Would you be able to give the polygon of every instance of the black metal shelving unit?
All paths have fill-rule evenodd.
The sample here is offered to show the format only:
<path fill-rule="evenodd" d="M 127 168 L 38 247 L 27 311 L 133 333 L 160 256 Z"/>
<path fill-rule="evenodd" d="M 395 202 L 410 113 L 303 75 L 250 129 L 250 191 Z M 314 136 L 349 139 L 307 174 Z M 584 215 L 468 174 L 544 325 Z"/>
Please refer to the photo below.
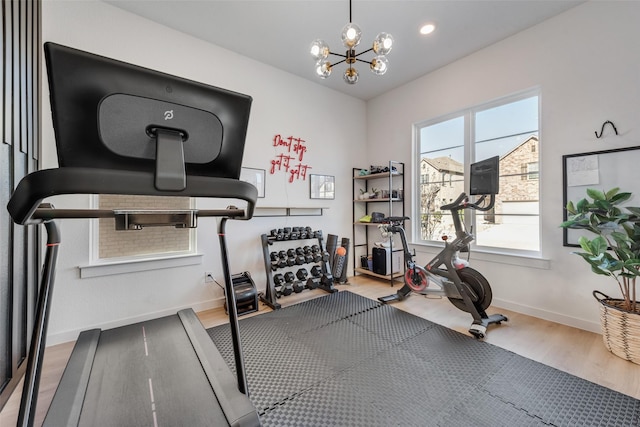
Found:
<path fill-rule="evenodd" d="M 353 202 L 352 214 L 353 220 L 353 257 L 354 275 L 363 274 L 389 281 L 392 287 L 395 280 L 402 278 L 404 274 L 404 266 L 394 263 L 394 253 L 403 249 L 394 249 L 393 240 L 390 238 L 390 263 L 389 270 L 392 274 L 381 275 L 361 265 L 360 256 L 371 256 L 372 245 L 370 241 L 372 227 L 377 227 L 380 223 L 358 221 L 364 216 L 376 212 L 382 211 L 387 216 L 405 216 L 404 197 L 405 180 L 404 175 L 404 162 L 388 161 L 388 172 L 360 175 L 361 168 L 353 168 L 352 198 Z M 368 192 L 377 187 L 379 191 L 376 197 L 360 199 L 361 192 Z"/>

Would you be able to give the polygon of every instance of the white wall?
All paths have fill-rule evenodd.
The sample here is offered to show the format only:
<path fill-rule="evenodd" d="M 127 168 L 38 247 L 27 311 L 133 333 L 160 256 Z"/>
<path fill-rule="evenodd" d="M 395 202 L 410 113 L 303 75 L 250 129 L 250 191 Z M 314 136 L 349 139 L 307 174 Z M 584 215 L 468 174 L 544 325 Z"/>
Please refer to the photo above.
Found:
<path fill-rule="evenodd" d="M 558 226 L 562 220 L 562 155 L 640 145 L 640 129 L 637 118 L 640 107 L 640 50 L 637 45 L 640 38 L 640 2 L 589 2 L 438 70 L 397 89 L 382 95 L 367 103 L 367 126 L 371 153 L 377 153 L 372 162 L 385 160 L 391 147 L 401 161 L 411 165 L 412 124 L 537 86 L 541 87 L 541 178 L 542 258 L 549 260 L 547 269 L 532 268 L 546 263 L 535 260 L 523 260 L 524 266 L 511 265 L 514 259 L 497 257 L 495 262 L 472 261 L 472 265 L 486 274 L 493 287 L 495 305 L 599 332 L 598 307 L 590 292 L 596 288 L 617 297 L 617 285 L 613 280 L 592 274 L 587 264 L 562 246 L 562 231 Z M 608 129 L 606 138 L 596 139 L 594 133 L 607 120 L 614 121 L 621 136 L 612 136 Z M 420 254 L 425 262 L 430 254 Z M 627 190 L 638 186 L 632 182 Z"/>
<path fill-rule="evenodd" d="M 227 228 L 232 274 L 250 270 L 259 289 L 264 289 L 265 276 L 259 235 L 273 228 L 301 225 L 346 237 L 351 234 L 350 221 L 343 220 L 351 217 L 351 167 L 367 163 L 359 160 L 366 140 L 365 103 L 186 35 L 143 19 L 100 1 L 43 1 L 42 40 L 54 42 L 247 94 L 254 97 L 243 165 L 267 170 L 266 198 L 259 199 L 258 206 L 327 206 L 323 217 L 255 218 L 248 222 L 230 221 Z M 204 271 L 214 271 L 218 281 L 222 279 L 217 231 L 215 221 L 202 219 L 197 232 L 198 251 L 204 255 L 202 265 L 83 279 L 79 278 L 78 266 L 90 264 L 90 226 L 88 220 L 61 220 L 62 238 L 49 330 L 49 344 L 74 339 L 79 331 L 93 327 L 110 327 L 173 312 L 179 308 L 191 306 L 201 309 L 221 304 L 222 290 L 204 281 Z M 285 174 L 269 175 L 270 161 L 276 152 L 271 143 L 275 134 L 291 135 L 305 139 L 308 149 L 304 159 L 312 168 L 310 172 L 336 176 L 337 199 L 322 202 L 309 200 L 309 180 L 289 183 Z M 41 168 L 57 167 L 46 76 L 43 72 L 43 151 Z M 65 196 L 52 198 L 57 208 L 90 207 L 89 196 Z M 199 199 L 198 208 L 224 208 L 228 203 Z"/>

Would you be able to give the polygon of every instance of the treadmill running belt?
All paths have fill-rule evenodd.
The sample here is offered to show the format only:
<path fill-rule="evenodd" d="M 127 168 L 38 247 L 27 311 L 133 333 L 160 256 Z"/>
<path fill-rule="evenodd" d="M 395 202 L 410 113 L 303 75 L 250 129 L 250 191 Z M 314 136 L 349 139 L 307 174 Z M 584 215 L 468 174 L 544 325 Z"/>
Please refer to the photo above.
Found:
<path fill-rule="evenodd" d="M 104 331 L 96 329 L 82 332 L 77 341 L 44 422 L 43 426 L 117 426 L 256 426 L 260 424 L 257 414 L 248 397 L 239 391 L 234 377 L 193 311 L 187 308 L 174 315 Z"/>
<path fill-rule="evenodd" d="M 177 316 L 170 316 L 153 321 L 135 324 L 102 332 L 79 425 L 96 426 L 151 426 L 158 425 L 158 420 L 162 420 L 161 425 L 220 425 L 226 422 L 221 409 L 215 404 L 216 397 L 203 373 L 199 362 Z"/>

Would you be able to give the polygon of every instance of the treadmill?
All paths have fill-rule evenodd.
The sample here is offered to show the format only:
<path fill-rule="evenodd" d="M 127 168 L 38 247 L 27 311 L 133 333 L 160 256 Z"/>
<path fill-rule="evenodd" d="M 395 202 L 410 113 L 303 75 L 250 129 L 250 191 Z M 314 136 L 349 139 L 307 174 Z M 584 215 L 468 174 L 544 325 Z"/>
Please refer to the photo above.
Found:
<path fill-rule="evenodd" d="M 261 423 L 249 398 L 238 326 L 236 301 L 229 267 L 225 228 L 228 220 L 249 220 L 253 216 L 257 195 L 256 187 L 239 179 L 251 101 L 248 96 L 52 43 L 44 44 L 59 167 L 36 171 L 24 177 L 17 186 L 7 206 L 13 220 L 22 226 L 43 225 L 47 233 L 47 244 L 37 303 L 35 324 L 28 358 L 18 422 L 19 426 L 33 426 L 55 275 L 56 260 L 61 241 L 56 221 L 77 218 L 114 218 L 117 230 L 134 230 L 149 226 L 196 227 L 199 218 L 217 219 L 226 299 L 234 349 L 236 372 L 234 376 L 193 311 L 189 309 L 164 317 L 108 330 L 93 329 L 81 332 L 44 421 L 45 426 L 257 426 Z M 44 198 L 64 194 L 114 194 L 220 198 L 236 200 L 245 206 L 210 210 L 136 210 L 56 209 Z"/>

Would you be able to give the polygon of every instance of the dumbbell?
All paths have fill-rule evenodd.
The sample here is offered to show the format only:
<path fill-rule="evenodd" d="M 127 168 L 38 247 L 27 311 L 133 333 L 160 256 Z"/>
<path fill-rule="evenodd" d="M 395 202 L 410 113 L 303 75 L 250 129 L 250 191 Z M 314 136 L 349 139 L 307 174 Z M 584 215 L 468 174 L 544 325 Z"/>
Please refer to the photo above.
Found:
<path fill-rule="evenodd" d="M 283 240 L 290 240 L 291 236 L 291 228 L 289 227 L 285 227 L 283 230 Z"/>
<path fill-rule="evenodd" d="M 287 266 L 287 262 L 278 255 L 278 252 L 272 252 L 269 254 L 269 258 L 271 258 L 271 270 L 275 271 L 279 268 L 283 268 Z"/>
<path fill-rule="evenodd" d="M 296 273 L 296 277 L 299 281 L 294 282 L 293 287 L 294 292 L 298 293 L 302 292 L 305 288 L 304 280 L 307 278 L 308 274 L 307 270 L 303 268 L 300 268 Z"/>
<path fill-rule="evenodd" d="M 295 280 L 295 276 L 292 272 L 289 272 L 285 273 L 284 278 L 285 283 L 283 283 L 281 293 L 286 296 L 291 295 L 293 292 L 293 283 Z"/>
<path fill-rule="evenodd" d="M 297 270 L 296 275 L 297 279 L 301 281 L 303 281 L 308 277 L 309 273 L 306 268 L 301 268 Z"/>
<path fill-rule="evenodd" d="M 295 259 L 295 263 L 298 265 L 302 265 L 306 263 L 306 260 L 305 255 L 297 255 Z"/>
<path fill-rule="evenodd" d="M 277 254 L 277 260 L 272 263 L 272 269 L 274 264 L 279 268 L 283 268 L 287 266 L 286 259 L 286 252 L 284 251 L 279 251 Z M 275 252 L 272 252 L 272 254 L 275 254 Z M 272 256 L 274 256 L 273 255 L 269 255 Z"/>
<path fill-rule="evenodd" d="M 312 262 L 314 262 L 316 263 L 321 261 L 322 260 L 322 256 L 320 252 L 316 252 L 312 254 Z"/>
<path fill-rule="evenodd" d="M 322 272 L 320 267 L 316 265 L 311 268 L 311 275 L 312 277 L 307 278 L 306 284 L 307 288 L 311 289 L 315 289 L 320 286 L 321 282 L 321 278 Z"/>
<path fill-rule="evenodd" d="M 316 265 L 314 265 L 311 269 L 311 275 L 312 277 L 317 278 L 321 276 L 322 274 L 322 270 L 320 266 Z"/>
<path fill-rule="evenodd" d="M 286 253 L 288 257 L 295 257 L 297 254 L 296 250 L 292 248 L 289 248 Z"/>
<path fill-rule="evenodd" d="M 305 253 L 303 248 L 302 247 L 298 247 L 295 249 L 295 253 L 298 255 L 304 255 Z"/>
<path fill-rule="evenodd" d="M 273 280 L 275 288 L 280 288 L 283 284 L 285 282 L 284 277 L 282 274 L 278 273 L 273 276 Z M 276 289 L 276 296 L 280 298 L 281 293 L 281 289 Z"/>
<path fill-rule="evenodd" d="M 271 265 L 271 269 L 274 271 L 278 269 L 279 267 L 278 263 L 279 259 L 278 254 L 277 252 L 271 252 L 270 255 Z"/>
<path fill-rule="evenodd" d="M 304 255 L 305 259 L 305 263 L 310 263 L 314 262 L 314 254 L 308 253 Z"/>
<path fill-rule="evenodd" d="M 312 248 L 310 246 L 306 245 L 302 248 L 304 254 L 308 254 L 312 253 Z"/>

